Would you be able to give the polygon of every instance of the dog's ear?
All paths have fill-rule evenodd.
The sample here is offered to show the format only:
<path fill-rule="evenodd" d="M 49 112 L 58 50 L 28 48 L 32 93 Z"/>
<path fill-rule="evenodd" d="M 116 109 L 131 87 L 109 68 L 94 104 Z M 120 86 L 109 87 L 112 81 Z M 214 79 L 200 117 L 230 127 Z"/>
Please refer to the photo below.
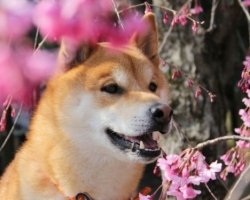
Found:
<path fill-rule="evenodd" d="M 80 46 L 77 48 L 73 45 L 64 40 L 62 40 L 60 47 L 58 58 L 58 71 L 67 71 L 72 68 L 82 63 L 87 60 L 93 51 L 94 50 L 94 46 L 86 44 L 84 44 Z"/>
<path fill-rule="evenodd" d="M 158 67 L 160 59 L 159 57 L 158 50 L 158 33 L 156 24 L 155 17 L 153 13 L 148 13 L 144 15 L 142 20 L 145 22 L 146 27 L 144 31 L 134 35 L 132 38 L 132 41 L 136 44 L 138 48 L 140 48 L 145 55 L 149 58 L 154 65 Z"/>

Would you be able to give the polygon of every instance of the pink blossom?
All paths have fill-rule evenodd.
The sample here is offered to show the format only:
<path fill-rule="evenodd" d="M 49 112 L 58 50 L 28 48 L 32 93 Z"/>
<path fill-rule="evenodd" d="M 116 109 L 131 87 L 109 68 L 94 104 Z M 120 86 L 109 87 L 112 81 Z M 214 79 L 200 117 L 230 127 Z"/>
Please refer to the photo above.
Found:
<path fill-rule="evenodd" d="M 179 21 L 183 27 L 184 26 L 187 24 L 187 20 L 185 14 L 181 14 L 179 17 Z"/>
<path fill-rule="evenodd" d="M 184 8 L 181 13 L 181 15 L 179 15 L 179 21 L 183 27 L 184 26 L 187 24 L 187 20 L 186 17 L 188 10 L 187 12 L 186 8 Z"/>
<path fill-rule="evenodd" d="M 246 98 L 243 98 L 242 102 L 244 102 L 244 104 L 248 107 L 250 107 L 250 99 Z"/>
<path fill-rule="evenodd" d="M 238 87 L 240 87 L 244 93 L 245 92 L 249 89 L 248 88 L 250 83 L 249 84 L 250 80 L 250 56 L 246 56 L 245 61 L 243 61 L 243 65 L 245 66 L 243 70 L 241 75 L 241 79 L 238 83 Z M 249 98 L 249 95 L 248 96 Z"/>
<path fill-rule="evenodd" d="M 139 200 L 151 200 L 152 199 L 151 196 L 147 195 L 147 196 L 142 195 L 144 194 L 139 193 Z"/>
<path fill-rule="evenodd" d="M 5 131 L 6 127 L 6 110 L 5 110 L 1 113 L 2 115 L 0 121 L 0 129 L 1 133 L 3 131 Z"/>
<path fill-rule="evenodd" d="M 211 93 L 209 93 L 210 101 L 212 104 L 214 102 L 214 98 L 217 96 Z"/>
<path fill-rule="evenodd" d="M 198 28 L 198 24 L 195 20 L 193 23 L 192 29 L 195 35 L 197 34 Z"/>
<path fill-rule="evenodd" d="M 229 150 L 226 154 L 220 157 L 221 161 L 222 159 L 227 166 L 230 162 L 230 159 L 231 151 Z"/>
<path fill-rule="evenodd" d="M 148 2 L 144 2 L 145 8 L 144 14 L 145 12 L 145 14 L 149 12 L 152 12 L 152 9 L 149 3 Z"/>
<path fill-rule="evenodd" d="M 243 116 L 248 114 L 247 113 L 245 110 L 245 109 L 240 109 L 239 111 L 239 115 Z"/>
<path fill-rule="evenodd" d="M 250 142 L 247 142 L 245 141 L 240 140 L 236 142 L 236 145 L 241 148 L 250 148 Z"/>
<path fill-rule="evenodd" d="M 248 89 L 247 88 L 246 92 L 248 96 L 249 99 L 250 97 L 250 90 Z"/>
<path fill-rule="evenodd" d="M 176 190 L 171 190 L 167 191 L 167 195 L 174 196 L 178 199 L 176 200 L 184 200 L 182 192 L 179 191 L 179 189 L 174 189 Z"/>
<path fill-rule="evenodd" d="M 164 178 L 167 180 L 172 180 L 173 176 L 175 176 L 176 172 L 175 171 L 177 168 L 178 170 L 179 164 L 180 163 L 176 162 L 178 160 L 170 160 L 172 159 L 168 160 L 163 158 L 159 158 L 157 163 L 157 167 L 158 165 L 162 171 L 163 169 L 164 174 Z"/>
<path fill-rule="evenodd" d="M 234 165 L 230 165 L 225 169 L 229 172 L 234 173 L 235 171 L 235 166 Z"/>
<path fill-rule="evenodd" d="M 176 13 L 175 13 L 172 20 L 171 25 L 172 26 L 174 26 L 180 22 L 179 17 Z"/>
<path fill-rule="evenodd" d="M 169 16 L 167 12 L 164 13 L 163 22 L 164 24 L 168 24 L 167 23 L 169 19 Z"/>
<path fill-rule="evenodd" d="M 194 84 L 192 80 L 188 79 L 188 87 L 194 86 L 192 85 Z"/>
<path fill-rule="evenodd" d="M 189 165 L 186 163 L 182 171 L 182 177 L 188 177 L 189 175 Z"/>
<path fill-rule="evenodd" d="M 183 194 L 180 190 L 180 187 L 187 185 L 187 179 L 186 177 L 172 176 L 172 180 L 169 188 L 167 192 L 167 194 L 172 196 L 176 196 L 178 200 L 183 200 L 184 198 L 183 199 Z"/>
<path fill-rule="evenodd" d="M 225 181 L 226 179 L 227 174 L 228 174 L 227 170 L 223 170 L 220 174 L 220 178 Z"/>
<path fill-rule="evenodd" d="M 202 96 L 202 92 L 200 86 L 197 86 L 196 88 L 195 97 L 198 98 L 201 94 Z"/>
<path fill-rule="evenodd" d="M 48 52 L 38 51 L 35 55 L 32 48 L 26 47 L 15 46 L 15 47 L 4 45 L 6 44 L 0 44 L 0 85 L 1 97 L 1 101 L 7 98 L 10 93 L 15 101 L 18 101 L 22 99 L 36 86 L 43 81 L 48 79 L 52 75 L 56 65 L 56 56 L 52 52 Z"/>
<path fill-rule="evenodd" d="M 236 176 L 240 175 L 240 174 L 245 168 L 246 163 L 245 165 L 245 159 L 244 158 L 240 160 L 241 161 L 237 163 L 235 167 L 235 170 L 234 175 Z"/>
<path fill-rule="evenodd" d="M 83 42 L 87 42 L 90 44 L 94 44 L 98 42 L 110 42 L 115 45 L 126 44 L 131 35 L 142 30 L 145 26 L 144 22 L 138 17 L 136 17 L 130 13 L 125 13 L 122 19 L 123 29 L 120 24 L 112 19 L 111 14 L 113 10 L 112 2 L 108 0 L 98 1 L 100 0 L 77 0 L 73 4 L 71 0 L 67 0 L 59 1 L 61 0 L 50 1 L 46 0 L 41 2 L 37 5 L 34 17 L 34 22 L 40 29 L 42 35 L 47 37 L 50 41 L 59 40 L 65 38 L 76 46 Z"/>
<path fill-rule="evenodd" d="M 206 167 L 205 162 L 205 157 L 198 151 L 192 156 L 191 161 L 191 169 L 194 170 L 194 169 L 198 171 L 200 171 L 204 169 Z"/>
<path fill-rule="evenodd" d="M 197 196 L 197 194 L 200 194 L 201 192 L 201 191 L 193 189 L 190 185 L 185 185 L 181 187 L 180 188 L 181 193 L 182 191 L 183 197 L 184 199 L 193 198 Z"/>
<path fill-rule="evenodd" d="M 234 131 L 239 134 L 243 133 L 242 132 L 242 128 L 235 128 Z"/>
<path fill-rule="evenodd" d="M 206 182 L 204 178 L 198 175 L 194 175 L 196 176 L 189 176 L 188 179 L 188 183 L 190 183 L 196 185 L 200 185 L 200 183 L 202 183 Z"/>
<path fill-rule="evenodd" d="M 180 156 L 172 154 L 166 156 L 167 164 L 172 168 L 170 169 L 174 170 L 178 169 L 182 161 L 181 160 Z"/>
<path fill-rule="evenodd" d="M 26 33 L 28 32 L 32 25 L 32 17 L 34 5 L 31 3 L 25 0 L 21 1 L 22 0 L 16 1 L 18 0 L 2 0 L 0 4 L 0 30 L 1 30 L 0 34 L 0 38 L 7 39 L 15 40 L 18 39 Z"/>
<path fill-rule="evenodd" d="M 17 97 L 23 93 L 23 90 L 25 86 L 25 81 L 22 74 L 22 70 L 19 65 L 16 61 L 18 61 L 12 56 L 14 55 L 15 56 L 14 52 L 6 45 L 0 45 L 0 86 L 1 96 L 2 100 L 6 99 L 9 94 L 17 95 L 15 96 Z"/>
<path fill-rule="evenodd" d="M 201 193 L 199 190 L 194 190 L 191 185 L 198 185 L 201 183 L 207 183 L 210 179 L 214 180 L 216 178 L 215 174 L 221 171 L 222 164 L 216 161 L 212 163 L 208 166 L 205 161 L 205 157 L 203 156 L 201 152 L 197 151 L 193 152 L 192 150 L 185 150 L 179 155 L 181 156 L 175 155 L 169 155 L 164 158 L 158 158 L 158 165 L 164 173 L 163 180 L 167 180 L 169 183 L 169 187 L 166 195 L 176 196 L 175 197 L 180 200 L 189 198 L 193 198 L 197 195 Z M 189 156 L 192 155 L 192 157 Z"/>
<path fill-rule="evenodd" d="M 57 57 L 57 52 L 41 50 L 38 50 L 38 51 L 32 54 L 27 57 L 26 65 L 24 66 L 23 67 L 23 72 L 26 79 L 28 80 L 33 84 L 40 83 L 47 80 L 54 74 L 56 65 Z"/>
<path fill-rule="evenodd" d="M 162 61 L 162 66 L 164 66 L 164 68 L 167 64 L 163 59 Z"/>
<path fill-rule="evenodd" d="M 217 161 L 214 162 L 209 165 L 211 166 L 207 166 L 201 173 L 200 171 L 200 176 L 204 178 L 206 180 L 208 180 L 206 182 L 211 179 L 214 180 L 216 179 L 216 175 L 215 175 L 216 173 L 221 171 L 222 165 L 221 163 L 217 163 Z"/>
<path fill-rule="evenodd" d="M 190 9 L 190 13 L 195 15 L 200 13 L 204 11 L 203 10 L 201 6 L 197 4 L 196 4 L 194 8 Z"/>
<path fill-rule="evenodd" d="M 14 107 L 12 105 L 11 110 L 11 116 L 13 119 L 16 115 L 16 112 Z"/>
<path fill-rule="evenodd" d="M 244 6 L 250 6 L 250 0 L 245 0 L 242 2 Z"/>
<path fill-rule="evenodd" d="M 241 117 L 242 121 L 243 121 L 245 126 L 250 127 L 250 118 L 248 112 L 247 113 L 246 109 L 241 109 L 239 110 L 239 114 Z"/>
<path fill-rule="evenodd" d="M 175 68 L 173 75 L 172 76 L 172 80 L 173 80 L 177 77 L 178 77 L 182 75 L 181 71 L 180 71 L 176 69 Z"/>
<path fill-rule="evenodd" d="M 223 179 L 224 180 L 225 180 L 228 173 L 229 172 L 234 173 L 235 176 L 237 176 L 244 170 L 245 166 L 245 155 L 241 152 L 239 148 L 244 148 L 246 144 L 250 149 L 250 144 L 245 143 L 242 141 L 238 141 L 237 143 L 237 147 L 235 147 L 231 149 L 223 156 L 225 161 L 224 161 L 227 166 L 220 175 Z"/>

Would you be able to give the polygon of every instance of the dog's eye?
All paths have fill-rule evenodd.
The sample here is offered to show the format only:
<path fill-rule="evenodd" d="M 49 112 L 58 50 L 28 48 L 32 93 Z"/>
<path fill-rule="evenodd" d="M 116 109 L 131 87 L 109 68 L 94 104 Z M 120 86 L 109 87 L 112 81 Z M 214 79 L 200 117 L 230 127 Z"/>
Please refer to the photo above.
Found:
<path fill-rule="evenodd" d="M 153 92 L 155 92 L 157 90 L 157 86 L 156 83 L 152 82 L 149 84 L 149 90 Z"/>
<path fill-rule="evenodd" d="M 108 85 L 107 85 L 101 88 L 101 89 L 102 92 L 106 92 L 110 94 L 121 94 L 123 91 L 123 89 L 116 84 L 110 84 Z"/>

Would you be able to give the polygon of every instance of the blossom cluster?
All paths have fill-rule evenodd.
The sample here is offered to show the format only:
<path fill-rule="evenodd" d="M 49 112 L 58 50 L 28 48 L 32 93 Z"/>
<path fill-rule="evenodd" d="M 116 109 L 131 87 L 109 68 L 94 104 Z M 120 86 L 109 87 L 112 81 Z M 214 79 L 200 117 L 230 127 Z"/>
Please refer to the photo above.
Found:
<path fill-rule="evenodd" d="M 244 93 L 245 92 L 246 92 L 249 87 L 250 83 L 250 56 L 246 56 L 244 63 L 243 61 L 244 68 L 241 75 L 241 79 L 238 84 L 238 87 L 240 87 Z"/>
<path fill-rule="evenodd" d="M 190 198 L 194 198 L 196 196 L 202 192 L 193 188 L 202 183 L 206 183 L 211 180 L 216 180 L 216 173 L 221 171 L 222 164 L 216 161 L 208 165 L 205 160 L 205 158 L 200 151 L 193 149 L 186 149 L 179 155 L 173 155 L 171 154 L 164 157 L 158 159 L 157 165 L 162 171 L 163 185 L 167 186 L 166 187 L 166 194 L 171 196 L 175 196 L 178 200 L 182 200 Z M 140 199 L 148 199 L 152 198 L 149 195 L 147 196 L 140 195 Z"/>
<path fill-rule="evenodd" d="M 245 149 L 250 150 L 250 142 L 239 140 L 240 141 L 236 142 L 236 146 L 228 150 L 226 154 L 222 156 L 221 157 L 221 158 L 224 162 L 226 166 L 222 173 L 220 174 L 221 178 L 225 180 L 228 173 L 232 173 L 236 176 L 240 175 L 240 174 L 244 169 L 246 165 L 246 161 L 247 155 L 244 151 Z M 240 115 L 243 122 L 243 123 L 240 128 L 235 128 L 235 132 L 240 135 L 244 137 L 250 137 L 250 91 L 248 88 L 246 91 L 248 98 L 243 98 L 242 102 L 243 101 L 246 107 L 245 109 L 240 109 L 239 111 L 239 115 Z"/>
<path fill-rule="evenodd" d="M 76 49 L 85 42 L 89 45 L 93 45 L 98 42 L 109 42 L 113 45 L 123 45 L 127 43 L 132 35 L 136 32 L 144 31 L 146 25 L 139 14 L 135 15 L 132 11 L 124 12 L 121 16 L 121 22 L 120 22 L 111 0 L 76 0 L 73 2 L 70 0 L 45 0 L 37 2 L 26 0 L 2 0 L 0 4 L 0 89 L 1 93 L 0 98 L 0 105 L 11 95 L 12 102 L 26 101 L 32 97 L 32 91 L 54 74 L 57 63 L 57 51 L 45 50 L 40 47 L 43 45 L 37 43 L 38 37 L 34 38 L 30 38 L 30 32 L 38 32 L 44 38 L 42 42 L 46 41 L 51 43 L 60 43 L 63 38 L 71 47 Z M 5 126 L 5 115 L 3 112 L 0 128 L 3 130 Z M 3 106 L 5 111 L 7 106 Z"/>
<path fill-rule="evenodd" d="M 169 12 L 172 13 L 173 17 L 172 18 L 171 25 L 172 27 L 178 24 L 180 24 L 183 26 L 185 26 L 188 22 L 187 18 L 188 19 L 193 23 L 192 29 L 195 35 L 196 34 L 197 34 L 199 24 L 200 23 L 190 17 L 193 15 L 196 15 L 202 12 L 203 12 L 203 10 L 201 6 L 199 5 L 198 1 L 195 1 L 195 6 L 192 8 L 189 7 L 189 4 L 184 4 L 183 8 L 178 12 L 169 8 L 161 7 L 164 13 L 163 14 L 163 23 L 166 24 L 167 24 L 170 18 L 169 16 Z M 145 5 L 145 9 L 144 13 L 152 12 L 152 9 L 149 3 L 145 2 L 144 5 Z"/>
<path fill-rule="evenodd" d="M 130 36 L 136 31 L 143 31 L 145 25 L 138 14 L 137 15 L 127 12 L 122 16 L 122 22 L 115 18 L 114 7 L 111 0 L 77 0 L 73 2 L 70 0 L 57 0 L 53 1 L 45 0 L 37 5 L 35 10 L 34 21 L 35 25 L 39 28 L 43 36 L 52 41 L 57 41 L 63 38 L 68 40 L 74 45 L 78 45 L 88 41 L 88 44 L 94 44 L 98 42 L 110 42 L 114 45 L 121 45 L 127 42 Z"/>
<path fill-rule="evenodd" d="M 4 0 L 0 2 L 0 31 L 0 84 L 1 96 L 0 102 L 3 102 L 9 94 L 13 95 L 14 99 L 22 99 L 28 88 L 32 88 L 34 84 L 45 80 L 53 74 L 56 64 L 56 55 L 50 52 L 33 48 L 38 44 L 33 44 L 32 40 L 28 35 L 34 26 L 38 29 L 43 37 L 50 42 L 60 42 L 62 38 L 76 48 L 84 42 L 88 42 L 88 44 L 92 44 L 103 41 L 110 42 L 114 45 L 120 45 L 125 44 L 133 33 L 143 31 L 145 27 L 145 25 L 140 16 L 129 12 L 124 13 L 122 20 L 122 28 L 117 19 L 112 2 L 113 1 L 107 0 L 100 1 L 96 0 L 77 0 L 73 2 L 70 0 L 43 0 L 36 4 L 26 0 Z"/>

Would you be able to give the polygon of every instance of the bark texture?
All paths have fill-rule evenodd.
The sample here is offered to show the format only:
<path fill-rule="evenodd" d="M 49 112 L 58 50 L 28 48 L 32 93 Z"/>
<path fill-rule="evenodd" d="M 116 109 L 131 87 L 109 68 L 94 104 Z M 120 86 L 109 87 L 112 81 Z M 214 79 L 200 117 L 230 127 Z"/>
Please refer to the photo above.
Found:
<path fill-rule="evenodd" d="M 187 136 L 188 140 L 184 139 L 181 140 L 175 132 L 168 136 L 164 144 L 164 148 L 167 153 L 177 153 L 189 145 L 195 146 L 198 143 L 206 140 L 233 133 L 232 127 L 237 127 L 238 111 L 242 105 L 240 101 L 242 98 L 241 93 L 237 87 L 237 82 L 240 78 L 245 51 L 247 36 L 244 32 L 247 31 L 247 27 L 242 10 L 236 1 L 220 1 L 215 11 L 214 16 L 213 30 L 206 32 L 210 25 L 212 5 L 212 1 L 200 1 L 204 11 L 196 19 L 199 21 L 204 21 L 204 23 L 198 30 L 198 34 L 194 35 L 191 27 L 193 22 L 188 22 L 187 26 L 176 25 L 169 35 L 161 51 L 162 59 L 176 66 L 217 96 L 212 104 L 208 95 L 205 91 L 197 100 L 194 96 L 195 88 L 187 88 L 187 80 L 183 76 L 172 81 L 170 80 L 172 73 L 170 67 L 164 67 L 170 82 L 172 106 L 176 117 L 176 121 L 179 125 L 182 133 Z M 208 163 L 214 161 L 226 152 L 227 146 L 225 142 L 202 150 L 207 159 Z M 170 28 L 170 22 L 166 25 L 162 23 L 162 11 L 159 9 L 154 9 L 157 17 L 160 35 L 159 39 L 161 44 Z M 153 4 L 171 8 L 178 11 L 187 1 L 163 0 L 154 0 Z M 208 185 L 218 199 L 223 199 L 227 192 L 224 186 L 218 181 L 213 181 Z M 202 193 L 197 199 L 213 199 L 205 187 Z"/>

